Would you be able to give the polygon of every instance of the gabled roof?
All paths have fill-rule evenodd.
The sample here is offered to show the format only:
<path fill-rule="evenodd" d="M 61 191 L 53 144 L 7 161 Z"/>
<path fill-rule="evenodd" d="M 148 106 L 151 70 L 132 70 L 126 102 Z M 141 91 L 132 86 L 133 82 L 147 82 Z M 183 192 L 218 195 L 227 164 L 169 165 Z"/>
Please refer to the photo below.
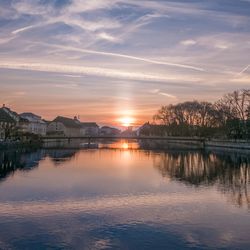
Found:
<path fill-rule="evenodd" d="M 84 127 L 98 127 L 98 128 L 100 127 L 96 124 L 98 123 L 92 122 L 81 122 L 81 126 Z"/>
<path fill-rule="evenodd" d="M 106 129 L 116 131 L 121 131 L 119 129 L 112 127 L 107 126 L 103 126 L 102 128 L 101 126 L 101 130 L 105 129 L 104 130 Z"/>
<path fill-rule="evenodd" d="M 21 113 L 20 116 L 23 117 L 30 117 L 41 118 L 41 116 L 39 116 L 33 113 L 29 112 L 24 112 L 26 113 Z"/>
<path fill-rule="evenodd" d="M 21 117 L 19 121 L 19 122 L 24 123 L 28 123 L 30 121 L 28 119 Z"/>
<path fill-rule="evenodd" d="M 15 119 L 4 110 L 4 108 L 0 108 L 0 122 L 1 122 L 16 123 Z"/>
<path fill-rule="evenodd" d="M 72 128 L 81 128 L 81 125 L 77 123 L 74 119 L 69 118 L 60 116 L 56 117 L 52 122 L 58 122 L 62 123 L 65 127 Z"/>

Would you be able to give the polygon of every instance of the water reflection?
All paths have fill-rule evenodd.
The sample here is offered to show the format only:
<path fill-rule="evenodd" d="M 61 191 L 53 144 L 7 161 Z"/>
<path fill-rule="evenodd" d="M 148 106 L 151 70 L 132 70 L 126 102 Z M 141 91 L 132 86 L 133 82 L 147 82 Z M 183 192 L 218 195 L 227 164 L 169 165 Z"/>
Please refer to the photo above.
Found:
<path fill-rule="evenodd" d="M 1 151 L 0 156 L 0 226 L 1 230 L 0 239 L 0 249 L 167 249 L 237 249 L 249 249 L 250 244 L 249 237 L 250 224 L 249 215 L 249 174 L 250 160 L 248 154 L 204 151 L 189 151 L 182 149 L 170 149 L 163 151 L 158 151 L 139 149 L 133 142 L 126 141 L 98 143 L 99 149 L 88 149 L 70 148 L 58 149 L 54 148 L 35 151 Z"/>
<path fill-rule="evenodd" d="M 46 158 L 44 157 L 49 157 L 55 165 L 59 165 L 66 162 L 71 160 L 72 157 L 74 157 L 78 150 L 67 149 L 63 150 L 62 149 L 58 150 L 39 150 L 35 151 L 25 150 L 18 150 L 0 151 L 0 181 L 2 181 L 16 172 L 14 171 L 28 171 L 38 167 L 40 161 Z"/>
<path fill-rule="evenodd" d="M 212 185 L 216 185 L 220 191 L 230 195 L 230 200 L 234 203 L 240 206 L 247 206 L 250 210 L 250 195 L 248 191 L 250 184 L 250 156 L 248 155 L 240 154 L 236 152 L 224 153 L 200 152 L 171 151 L 152 156 L 154 159 L 154 166 L 161 172 L 162 176 L 171 178 L 171 179 L 180 181 L 188 185 L 201 186 Z"/>
<path fill-rule="evenodd" d="M 160 172 L 163 177 L 189 185 L 197 187 L 210 186 L 215 186 L 221 193 L 226 194 L 230 202 L 241 207 L 245 206 L 250 210 L 250 196 L 249 192 L 250 180 L 250 156 L 247 154 L 243 154 L 235 152 L 226 153 L 216 152 L 196 151 L 176 150 L 170 149 L 166 152 L 151 153 L 153 151 L 140 151 L 140 153 L 152 158 L 153 166 Z M 16 170 L 25 171 L 31 170 L 37 166 L 42 159 L 49 158 L 53 162 L 54 166 L 59 166 L 71 161 L 72 158 L 76 156 L 80 149 L 49 149 L 51 150 L 25 151 L 2 151 L 0 154 L 0 181 L 5 180 L 8 176 L 12 176 Z M 108 148 L 120 150 L 131 150 L 139 147 L 134 142 L 130 143 L 123 141 L 118 142 L 101 144 L 101 148 Z M 126 163 L 130 156 L 123 153 L 123 162 Z"/>
<path fill-rule="evenodd" d="M 75 149 L 71 149 L 57 150 L 56 149 L 52 150 L 46 151 L 46 156 L 51 158 L 51 159 L 56 166 L 58 166 L 71 160 L 76 154 L 79 150 Z"/>
<path fill-rule="evenodd" d="M 6 178 L 10 175 L 14 174 L 15 170 L 27 171 L 32 169 L 38 166 L 39 162 L 44 156 L 44 150 L 35 151 L 23 150 L 13 150 L 9 151 L 0 151 L 0 180 L 4 180 Z"/>
<path fill-rule="evenodd" d="M 57 148 L 67 149 L 65 148 L 72 149 L 96 149 L 100 148 L 102 149 L 106 148 L 111 149 L 137 149 L 140 147 L 137 140 L 127 139 L 121 139 L 123 140 L 117 139 L 75 139 L 67 140 L 69 139 L 62 140 L 64 139 L 57 140 L 51 139 L 53 140 L 48 140 L 44 143 L 44 147 L 49 149 L 54 148 L 59 149 Z"/>

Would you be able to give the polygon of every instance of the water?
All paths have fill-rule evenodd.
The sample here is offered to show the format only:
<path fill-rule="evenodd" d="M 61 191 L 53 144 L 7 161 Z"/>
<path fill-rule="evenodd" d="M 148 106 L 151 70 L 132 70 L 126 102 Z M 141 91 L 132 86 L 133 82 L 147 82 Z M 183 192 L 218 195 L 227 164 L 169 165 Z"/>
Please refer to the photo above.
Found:
<path fill-rule="evenodd" d="M 100 149 L 46 149 L 30 152 L 13 151 L 0 153 L 0 249 L 250 249 L 250 196 L 249 192 L 250 180 L 250 155 L 237 152 L 209 152 L 169 149 L 164 151 L 142 150 L 136 144 L 122 141 L 111 144 L 109 148 L 106 144 L 102 144 Z"/>

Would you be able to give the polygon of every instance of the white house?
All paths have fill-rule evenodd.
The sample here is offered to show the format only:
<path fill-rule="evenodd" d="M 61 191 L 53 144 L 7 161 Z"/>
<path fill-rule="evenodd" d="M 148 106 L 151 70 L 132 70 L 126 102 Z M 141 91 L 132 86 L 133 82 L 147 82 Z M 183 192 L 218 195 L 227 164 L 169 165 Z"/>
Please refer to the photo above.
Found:
<path fill-rule="evenodd" d="M 20 118 L 17 113 L 8 108 L 7 108 L 4 104 L 2 108 L 0 108 L 0 140 L 5 139 L 11 136 L 14 130 L 17 130 Z"/>
<path fill-rule="evenodd" d="M 41 119 L 41 116 L 36 115 L 32 113 L 23 113 L 19 115 L 21 116 L 20 117 L 25 120 L 22 121 L 27 121 L 22 123 L 26 125 L 24 126 L 23 127 L 23 132 L 27 132 L 30 133 L 44 136 L 46 133 L 47 127 L 46 122 Z"/>
<path fill-rule="evenodd" d="M 81 126 L 80 122 L 70 118 L 59 116 L 58 116 L 51 122 L 49 124 L 47 128 L 47 135 L 56 135 L 72 137 L 81 136 Z"/>
<path fill-rule="evenodd" d="M 94 122 L 82 122 L 80 123 L 81 127 L 81 135 L 84 136 L 97 136 L 99 133 L 99 126 Z"/>
<path fill-rule="evenodd" d="M 111 127 L 105 126 L 103 126 L 100 130 L 100 135 L 109 136 L 119 135 L 121 132 L 119 129 Z"/>

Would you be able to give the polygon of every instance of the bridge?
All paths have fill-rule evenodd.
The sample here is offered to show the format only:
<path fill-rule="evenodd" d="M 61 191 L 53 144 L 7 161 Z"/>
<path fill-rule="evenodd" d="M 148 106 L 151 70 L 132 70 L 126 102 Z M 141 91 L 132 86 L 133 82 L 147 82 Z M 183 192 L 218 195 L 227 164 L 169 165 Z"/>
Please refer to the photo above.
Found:
<path fill-rule="evenodd" d="M 66 141 L 69 143 L 74 140 L 86 140 L 89 145 L 95 140 L 103 139 L 112 140 L 144 140 L 155 141 L 153 140 L 165 142 L 167 143 L 170 142 L 178 144 L 183 144 L 195 146 L 195 145 L 199 147 L 200 148 L 211 147 L 224 148 L 239 149 L 243 149 L 250 150 L 250 144 L 249 140 L 236 140 L 238 141 L 232 140 L 210 140 L 205 138 L 189 137 L 178 137 L 166 136 L 168 137 L 160 136 L 135 136 L 137 135 L 129 136 L 120 136 L 122 135 L 114 136 L 105 136 L 98 135 L 100 136 L 77 136 L 73 137 L 63 136 L 46 136 L 42 137 L 42 141 L 45 143 L 55 142 Z"/>
<path fill-rule="evenodd" d="M 123 139 L 126 140 L 158 140 L 177 141 L 187 141 L 204 142 L 205 139 L 204 138 L 200 138 L 182 137 L 170 137 L 154 136 L 104 136 L 106 135 L 102 136 L 98 135 L 98 136 L 53 136 L 46 136 L 42 137 L 43 142 L 44 141 L 55 140 L 68 140 L 68 141 L 76 139 L 79 140 L 96 140 L 100 139 L 119 140 Z"/>

